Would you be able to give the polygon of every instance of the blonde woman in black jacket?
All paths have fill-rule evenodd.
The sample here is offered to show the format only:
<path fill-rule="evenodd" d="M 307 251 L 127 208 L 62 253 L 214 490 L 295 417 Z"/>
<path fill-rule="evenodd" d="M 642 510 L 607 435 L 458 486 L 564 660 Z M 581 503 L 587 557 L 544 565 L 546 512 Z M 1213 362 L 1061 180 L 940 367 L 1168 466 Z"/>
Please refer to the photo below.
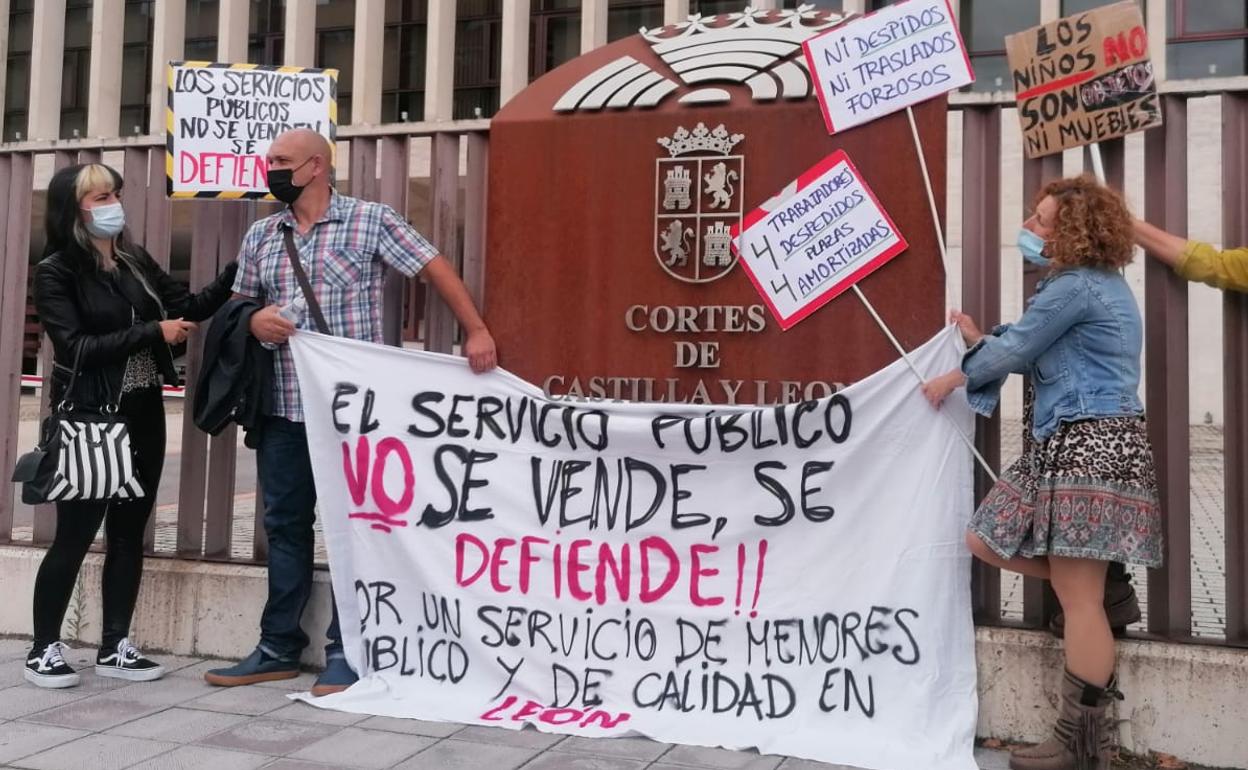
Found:
<path fill-rule="evenodd" d="M 102 642 L 96 660 L 96 674 L 135 681 L 151 681 L 163 675 L 162 667 L 141 654 L 129 640 L 129 628 L 142 574 L 143 534 L 152 509 L 164 462 L 165 428 L 161 383 L 178 383 L 171 347 L 183 343 L 198 321 L 210 317 L 228 298 L 236 267 L 232 263 L 216 281 L 196 295 L 169 277 L 142 248 L 128 241 L 124 233 L 124 212 L 119 201 L 123 180 L 115 170 L 102 164 L 83 164 L 57 171 L 48 186 L 45 257 L 35 269 L 34 296 L 38 316 L 52 343 L 56 364 L 50 397 L 54 405 L 66 400 L 89 407 L 115 406 L 128 423 L 136 468 L 146 495 L 134 500 L 58 501 L 56 535 L 40 567 L 33 592 L 34 644 L 26 662 L 25 679 L 41 687 L 69 687 L 78 683 L 78 674 L 65 662 L 60 636 L 61 626 L 81 564 L 102 522 L 107 536 L 102 585 L 103 609 Z M 79 371 L 72 393 L 64 392 L 76 359 Z"/>

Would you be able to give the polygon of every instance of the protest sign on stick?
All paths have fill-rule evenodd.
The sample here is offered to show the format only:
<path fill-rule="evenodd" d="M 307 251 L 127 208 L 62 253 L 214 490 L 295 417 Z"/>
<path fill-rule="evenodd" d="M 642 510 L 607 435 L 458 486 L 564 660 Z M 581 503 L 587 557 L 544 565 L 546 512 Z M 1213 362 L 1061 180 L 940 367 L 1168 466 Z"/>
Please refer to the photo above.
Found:
<path fill-rule="evenodd" d="M 749 277 L 782 327 L 786 330 L 906 249 L 908 244 L 844 151 L 836 151 L 807 171 L 778 195 L 750 213 L 739 227 L 733 226 L 733 245 Z"/>
<path fill-rule="evenodd" d="M 969 59 L 948 0 L 908 0 L 839 26 L 806 41 L 803 46 L 829 132 L 834 133 L 868 122 L 974 82 Z"/>
<path fill-rule="evenodd" d="M 337 70 L 282 66 L 197 62 L 174 62 L 169 65 L 168 83 L 166 171 L 169 195 L 174 198 L 262 198 L 268 195 L 266 152 L 276 135 L 293 128 L 308 128 L 324 136 L 334 146 L 337 117 L 336 90 Z"/>
<path fill-rule="evenodd" d="M 1045 24 L 1005 37 L 1006 50 L 1017 101 L 1026 157 L 1036 158 L 1161 125 L 1162 117 L 1145 26 L 1137 3 L 1127 0 Z"/>
<path fill-rule="evenodd" d="M 804 49 L 829 133 L 836 133 L 903 109 L 907 110 L 941 252 L 942 265 L 948 273 L 947 250 L 921 142 L 910 107 L 975 81 L 969 58 L 948 0 L 907 0 L 832 29 L 805 42 Z"/>

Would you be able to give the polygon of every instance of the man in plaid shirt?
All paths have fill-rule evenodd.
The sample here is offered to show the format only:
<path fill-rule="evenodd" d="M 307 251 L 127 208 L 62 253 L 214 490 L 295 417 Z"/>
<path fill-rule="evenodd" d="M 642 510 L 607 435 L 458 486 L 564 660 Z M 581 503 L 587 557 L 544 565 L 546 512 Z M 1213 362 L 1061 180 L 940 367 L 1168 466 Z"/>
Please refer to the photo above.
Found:
<path fill-rule="evenodd" d="M 310 641 L 299 625 L 312 585 L 315 490 L 293 357 L 286 342 L 297 327 L 277 312 L 301 294 L 284 245 L 284 231 L 290 228 L 302 264 L 332 334 L 378 343 L 382 343 L 382 289 L 386 267 L 412 277 L 420 272 L 448 304 L 466 333 L 463 350 L 474 372 L 484 372 L 496 366 L 495 344 L 455 269 L 391 207 L 339 195 L 331 185 L 331 149 L 327 140 L 309 129 L 297 129 L 279 135 L 268 150 L 268 183 L 273 196 L 289 205 L 282 211 L 253 223 L 243 240 L 234 290 L 236 295 L 263 300 L 267 306 L 252 315 L 250 331 L 260 341 L 275 346 L 273 412 L 265 419 L 257 452 L 258 474 L 264 497 L 264 523 L 269 545 L 269 593 L 261 620 L 261 639 L 254 653 L 237 665 L 208 672 L 204 678 L 213 685 L 232 686 L 296 677 L 301 652 Z M 316 696 L 341 691 L 357 679 L 344 658 L 336 608 L 327 635 L 326 668 L 311 690 Z M 312 318 L 306 317 L 298 328 L 314 329 Z"/>

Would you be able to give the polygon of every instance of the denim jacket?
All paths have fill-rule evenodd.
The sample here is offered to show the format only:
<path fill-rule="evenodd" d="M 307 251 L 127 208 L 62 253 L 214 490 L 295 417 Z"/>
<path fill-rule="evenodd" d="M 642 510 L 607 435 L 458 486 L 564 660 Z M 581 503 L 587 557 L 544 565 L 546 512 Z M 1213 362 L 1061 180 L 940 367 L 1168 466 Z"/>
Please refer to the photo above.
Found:
<path fill-rule="evenodd" d="M 1022 317 L 1014 324 L 997 327 L 967 352 L 962 363 L 970 405 L 979 414 L 990 415 L 999 401 L 1001 387 L 1008 373 L 1030 374 L 1034 388 L 1033 434 L 1038 441 L 1051 436 L 1062 421 L 1144 414 L 1138 394 L 1143 325 L 1135 298 L 1123 277 L 1114 271 L 1085 267 L 1059 271 L 1041 282 Z"/>

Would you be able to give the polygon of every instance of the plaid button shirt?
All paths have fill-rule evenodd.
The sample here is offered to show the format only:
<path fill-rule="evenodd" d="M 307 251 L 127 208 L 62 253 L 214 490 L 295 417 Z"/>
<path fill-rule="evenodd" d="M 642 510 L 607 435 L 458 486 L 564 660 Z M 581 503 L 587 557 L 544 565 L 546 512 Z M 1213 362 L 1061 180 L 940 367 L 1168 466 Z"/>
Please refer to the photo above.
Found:
<path fill-rule="evenodd" d="M 332 334 L 375 343 L 382 343 L 382 294 L 385 271 L 388 266 L 410 277 L 416 275 L 438 252 L 391 207 L 332 193 L 328 210 L 305 236 L 294 231 L 299 257 L 319 301 Z M 264 299 L 269 304 L 288 305 L 299 293 L 298 283 L 285 250 L 282 226 L 296 227 L 290 207 L 254 223 L 245 235 L 238 258 L 239 268 L 233 290 L 242 295 Z M 302 423 L 304 418 L 293 356 L 287 344 L 274 351 L 273 415 Z M 315 324 L 309 311 L 297 328 L 315 330 Z"/>

